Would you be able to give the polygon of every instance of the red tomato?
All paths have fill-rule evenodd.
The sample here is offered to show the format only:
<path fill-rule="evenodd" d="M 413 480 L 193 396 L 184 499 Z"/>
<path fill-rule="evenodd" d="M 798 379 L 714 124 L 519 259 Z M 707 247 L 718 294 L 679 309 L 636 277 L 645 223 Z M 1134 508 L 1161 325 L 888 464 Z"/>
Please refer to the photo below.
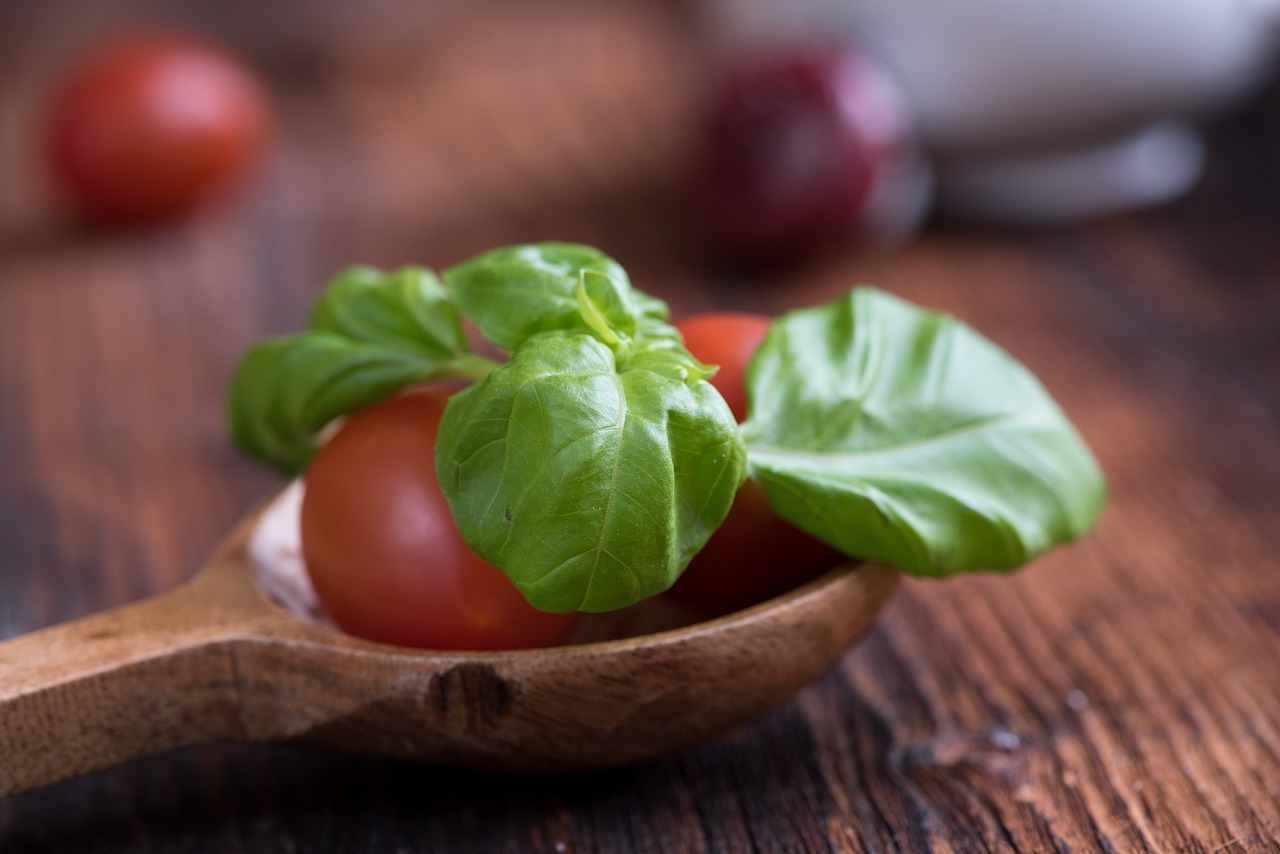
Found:
<path fill-rule="evenodd" d="M 737 494 L 729 515 L 666 595 L 682 603 L 712 613 L 727 613 L 771 598 L 820 575 L 840 558 L 839 552 L 775 515 L 761 487 L 749 479 Z M 741 422 L 747 413 L 743 376 L 748 362 L 767 332 L 770 320 L 758 315 L 709 312 L 676 323 L 691 353 L 701 361 L 721 366 L 711 381 Z"/>
<path fill-rule="evenodd" d="M 301 520 L 304 560 L 318 596 L 338 626 L 353 635 L 387 643 L 427 648 L 483 650 L 549 646 L 563 641 L 576 624 L 579 614 L 549 614 L 532 608 L 505 575 L 476 556 L 459 535 L 437 481 L 434 458 L 438 425 L 451 389 L 432 387 L 407 393 L 350 416 L 333 438 L 320 449 L 307 473 Z"/>
<path fill-rule="evenodd" d="M 213 48 L 176 34 L 140 33 L 113 41 L 87 56 L 72 68 L 51 101 L 47 127 L 49 155 L 55 176 L 83 217 L 99 223 L 128 224 L 151 222 L 183 213 L 237 185 L 257 162 L 269 132 L 269 108 L 261 87 L 238 63 Z"/>
<path fill-rule="evenodd" d="M 747 412 L 744 375 L 747 364 L 768 331 L 770 319 L 762 315 L 726 312 L 713 312 L 693 316 L 676 324 L 684 339 L 687 348 L 700 361 L 719 366 L 719 370 L 711 381 L 727 402 L 738 422 L 745 420 Z"/>

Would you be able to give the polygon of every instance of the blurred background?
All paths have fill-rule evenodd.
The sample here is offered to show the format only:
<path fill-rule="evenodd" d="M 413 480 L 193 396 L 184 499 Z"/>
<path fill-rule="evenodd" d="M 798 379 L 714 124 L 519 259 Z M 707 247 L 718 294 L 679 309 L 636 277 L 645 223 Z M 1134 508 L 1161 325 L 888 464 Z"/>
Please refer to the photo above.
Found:
<path fill-rule="evenodd" d="M 69 212 L 48 170 L 46 117 L 60 81 L 99 47 L 140 31 L 174 28 L 228 51 L 265 85 L 277 135 L 267 149 L 267 163 L 241 191 L 236 215 L 309 233 L 274 235 L 279 255 L 304 244 L 319 280 L 358 249 L 373 264 L 413 257 L 442 264 L 496 242 L 558 236 L 590 242 L 633 240 L 633 259 L 680 253 L 741 262 L 743 240 L 726 250 L 697 191 L 754 181 L 756 195 L 815 192 L 799 183 L 820 174 L 837 185 L 849 160 L 873 174 L 872 189 L 829 204 L 825 216 L 844 239 L 820 241 L 781 253 L 794 263 L 836 245 L 842 250 L 909 236 L 928 218 L 1007 225 L 1070 224 L 1179 198 L 1198 182 L 1207 155 L 1198 128 L 1239 108 L 1271 79 L 1280 3 L 1135 0 L 1039 10 L 1003 0 L 983 0 L 957 12 L 879 0 L 704 0 L 699 3 L 553 0 L 529 8 L 513 2 L 280 3 L 267 8 L 188 2 L 7 2 L 0 5 L 4 44 L 3 229 L 9 242 L 47 235 Z M 864 67 L 857 71 L 821 68 L 798 80 L 795 64 L 833 54 L 852 54 Z M 857 139 L 838 151 L 823 137 L 839 133 Z M 736 175 L 706 176 L 736 159 Z"/>
<path fill-rule="evenodd" d="M 264 167 L 232 208 L 216 210 L 186 233 L 238 223 L 275 257 L 275 280 L 254 285 L 269 288 L 317 287 L 336 269 L 357 259 L 390 266 L 413 258 L 438 267 L 500 242 L 562 236 L 589 242 L 622 235 L 641 248 L 669 241 L 662 232 L 676 187 L 671 164 L 690 119 L 689 84 L 698 77 L 697 14 L 687 3 L 647 3 L 410 3 L 391 0 L 357 8 L 347 3 L 288 3 L 260 10 L 253 4 L 225 7 L 201 3 L 4 3 L 4 228 L 8 242 L 47 239 L 59 212 L 39 148 L 41 100 L 61 69 L 108 34 L 138 27 L 175 26 L 212 40 L 238 55 L 267 87 L 278 131 Z M 607 209 L 627 226 L 601 222 L 600 211 Z M 606 247 L 625 256 L 625 245 Z"/>

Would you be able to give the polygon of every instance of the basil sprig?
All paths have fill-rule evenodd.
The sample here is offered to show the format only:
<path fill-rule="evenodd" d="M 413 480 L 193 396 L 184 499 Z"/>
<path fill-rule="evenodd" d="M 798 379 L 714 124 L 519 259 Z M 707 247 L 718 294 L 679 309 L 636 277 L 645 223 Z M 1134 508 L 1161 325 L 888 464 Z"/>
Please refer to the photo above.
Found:
<path fill-rule="evenodd" d="M 439 477 L 459 530 L 477 554 L 509 575 L 534 606 L 551 611 L 616 609 L 667 589 L 723 520 L 746 473 L 746 456 L 733 415 L 707 379 L 714 371 L 691 356 L 666 320 L 666 304 L 633 290 L 622 268 L 595 249 L 562 243 L 499 249 L 444 272 L 447 289 L 429 272 L 412 268 L 388 274 L 357 267 L 339 276 L 321 296 L 308 332 L 267 341 L 250 350 L 235 373 L 228 400 L 232 435 L 239 447 L 291 474 L 304 470 L 326 426 L 346 413 L 378 402 L 413 384 L 446 377 L 476 380 L 450 400 L 440 426 L 436 457 Z M 500 365 L 472 355 L 461 328 L 462 313 L 511 358 Z"/>
<path fill-rule="evenodd" d="M 634 294 L 622 268 L 593 250 L 575 246 L 546 245 L 497 251 L 443 274 L 485 336 L 514 351 L 510 360 L 450 400 L 440 425 L 436 470 L 461 535 L 482 558 L 504 570 L 534 606 L 552 611 L 615 609 L 666 590 L 723 520 L 746 473 L 745 451 L 732 413 L 706 379 L 712 370 L 693 359 L 665 319 L 665 304 Z"/>
<path fill-rule="evenodd" d="M 317 302 L 308 331 L 263 342 L 248 352 L 232 380 L 228 404 L 232 435 L 238 446 L 292 475 L 303 471 L 331 422 L 425 380 L 452 378 L 474 381 L 451 398 L 439 428 L 435 467 L 458 529 L 477 554 L 506 573 L 534 606 L 549 611 L 609 611 L 667 589 L 728 513 L 735 492 L 750 472 L 781 516 L 854 557 L 889 561 L 914 574 L 938 577 L 975 569 L 1008 570 L 1089 530 L 1106 501 L 1103 477 L 1087 447 L 1042 386 L 1014 359 L 961 323 L 864 287 L 826 306 L 795 312 L 776 321 L 747 371 L 750 418 L 740 428 L 707 378 L 715 371 L 689 354 L 660 301 L 633 289 L 620 265 L 591 247 L 552 243 L 497 249 L 443 272 L 443 283 L 428 271 L 410 267 L 390 273 L 355 267 L 336 277 Z M 464 317 L 510 358 L 498 363 L 473 354 L 462 330 Z"/>
<path fill-rule="evenodd" d="M 1094 525 L 1105 502 L 1105 483 L 1096 461 L 1066 417 L 1031 373 L 1002 350 L 953 318 L 929 313 L 881 292 L 864 287 L 826 306 L 795 312 L 776 321 L 750 364 L 746 380 L 751 412 L 741 431 L 748 446 L 751 476 L 761 483 L 776 513 L 849 555 L 891 562 L 910 573 L 937 577 L 970 570 L 1009 570 L 1022 565 L 1051 547 L 1079 537 Z"/>

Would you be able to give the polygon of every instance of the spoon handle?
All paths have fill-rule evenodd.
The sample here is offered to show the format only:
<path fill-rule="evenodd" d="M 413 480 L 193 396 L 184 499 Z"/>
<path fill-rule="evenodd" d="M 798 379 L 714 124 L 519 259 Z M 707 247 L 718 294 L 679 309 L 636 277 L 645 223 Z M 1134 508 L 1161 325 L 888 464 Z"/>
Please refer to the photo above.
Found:
<path fill-rule="evenodd" d="M 169 593 L 117 609 L 0 642 L 0 798 L 177 746 L 238 736 L 242 728 L 237 703 L 237 672 L 231 640 L 235 628 L 208 605 L 205 586 L 199 579 Z"/>

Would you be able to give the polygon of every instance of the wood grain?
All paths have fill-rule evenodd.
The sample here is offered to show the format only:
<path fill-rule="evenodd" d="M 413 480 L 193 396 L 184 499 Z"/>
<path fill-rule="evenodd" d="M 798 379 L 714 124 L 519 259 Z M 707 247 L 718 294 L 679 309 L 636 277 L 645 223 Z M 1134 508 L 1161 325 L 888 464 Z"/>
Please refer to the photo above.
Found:
<path fill-rule="evenodd" d="M 1013 576 L 908 583 L 861 646 L 791 705 L 727 737 L 673 756 L 610 772 L 549 778 L 475 774 L 284 747 L 189 747 L 0 802 L 0 851 L 490 850 L 495 851 L 986 851 L 1247 852 L 1280 850 L 1280 257 L 1273 248 L 1280 221 L 1280 97 L 1274 92 L 1212 131 L 1209 175 L 1193 196 L 1169 208 L 1051 232 L 985 232 L 938 224 L 903 248 L 836 252 L 796 269 L 748 276 L 711 265 L 688 240 L 679 200 L 678 153 L 710 63 L 692 6 L 671 2 L 417 4 L 380 0 L 364 24 L 333 4 L 214 16 L 194 2 L 57 2 L 0 6 L 0 634 L 12 636 L 171 589 L 193 572 L 236 518 L 276 485 L 227 449 L 219 410 L 224 381 L 241 348 L 258 335 L 296 327 L 324 277 L 347 262 L 446 264 L 493 244 L 552 237 L 596 242 L 681 312 L 721 306 L 769 312 L 830 297 L 866 281 L 968 320 L 1037 371 L 1097 450 L 1111 481 L 1112 503 L 1097 533 Z M 31 113 L 56 62 L 100 29 L 154 18 L 192 23 L 237 46 L 262 68 L 281 112 L 281 140 L 265 174 L 241 200 L 159 233 L 91 237 L 67 230 L 36 168 Z"/>

